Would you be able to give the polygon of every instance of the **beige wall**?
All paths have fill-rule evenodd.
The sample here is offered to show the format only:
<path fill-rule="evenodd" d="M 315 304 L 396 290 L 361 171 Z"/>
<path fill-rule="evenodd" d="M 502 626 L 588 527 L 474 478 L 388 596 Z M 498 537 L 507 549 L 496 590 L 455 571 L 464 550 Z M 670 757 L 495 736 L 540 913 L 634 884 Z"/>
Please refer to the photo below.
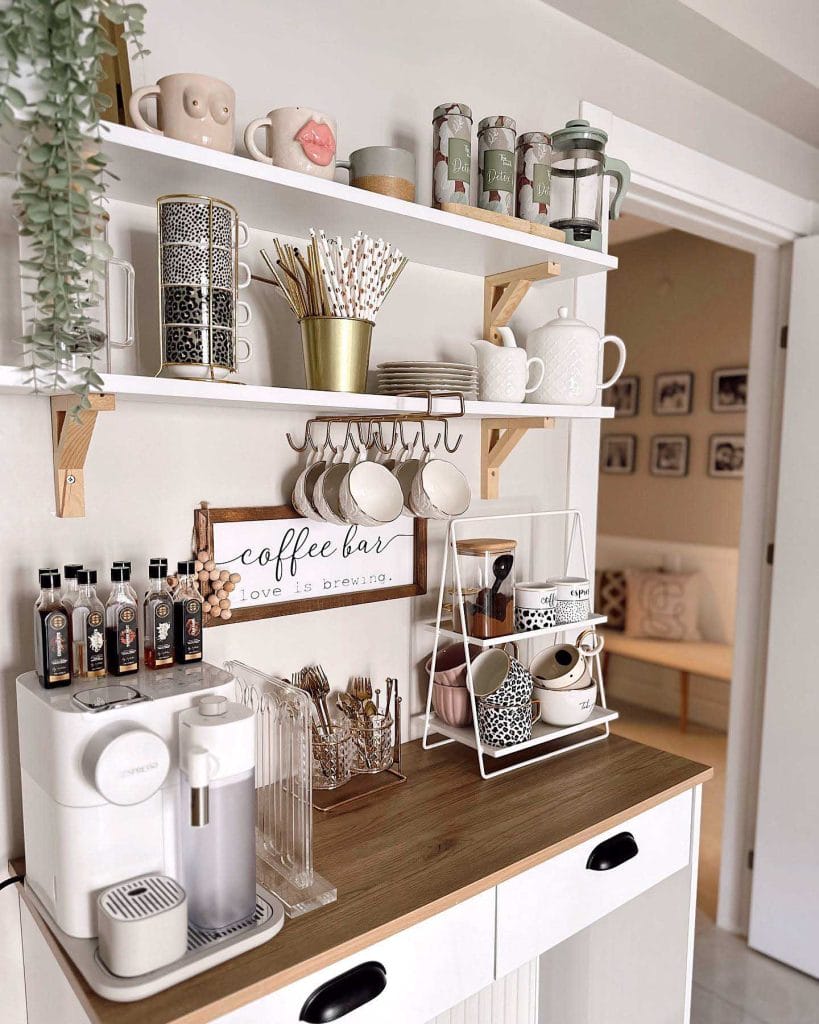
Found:
<path fill-rule="evenodd" d="M 638 416 L 603 422 L 603 434 L 625 433 L 637 435 L 636 472 L 631 475 L 600 474 L 598 533 L 725 546 L 738 546 L 742 480 L 709 478 L 707 471 L 709 436 L 714 433 L 745 433 L 745 413 L 711 413 L 711 376 L 715 368 L 747 365 L 750 340 L 753 256 L 675 230 L 620 245 L 613 250 L 620 259 L 620 268 L 607 279 L 607 330 L 624 338 L 628 355 L 625 373 L 640 377 L 640 404 Z M 690 415 L 654 416 L 652 412 L 654 376 L 659 372 L 690 371 L 694 374 L 693 410 Z M 689 475 L 683 478 L 656 477 L 649 474 L 650 442 L 654 434 L 689 434 Z"/>

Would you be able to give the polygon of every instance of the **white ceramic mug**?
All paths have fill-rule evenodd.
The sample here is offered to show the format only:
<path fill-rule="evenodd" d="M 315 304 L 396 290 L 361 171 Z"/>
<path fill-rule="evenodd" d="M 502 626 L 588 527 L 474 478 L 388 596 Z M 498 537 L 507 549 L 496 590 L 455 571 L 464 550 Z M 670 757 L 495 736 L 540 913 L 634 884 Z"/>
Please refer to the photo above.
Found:
<path fill-rule="evenodd" d="M 589 718 L 594 709 L 597 689 L 597 684 L 593 682 L 582 689 L 548 689 L 535 686 L 533 696 L 539 702 L 542 720 L 548 724 L 564 727 L 579 724 Z"/>
<path fill-rule="evenodd" d="M 545 582 L 523 582 L 515 584 L 515 601 L 516 607 L 531 609 L 551 608 L 555 606 L 557 598 L 557 587 Z"/>
<path fill-rule="evenodd" d="M 556 587 L 556 599 L 557 619 L 558 625 L 565 625 L 586 620 L 590 614 L 590 581 L 584 578 L 567 576 L 548 579 L 548 583 Z"/>
<path fill-rule="evenodd" d="M 452 463 L 442 459 L 431 459 L 427 456 L 420 464 L 412 482 L 410 505 L 413 513 L 421 518 L 447 520 L 463 515 L 468 508 L 471 500 L 471 492 L 466 478 L 459 468 Z"/>
<path fill-rule="evenodd" d="M 340 506 L 344 517 L 349 523 L 364 526 L 376 526 L 392 522 L 399 517 L 403 509 L 403 498 L 400 486 L 390 471 L 381 463 L 374 461 L 361 461 L 353 463 L 341 483 L 339 494 Z"/>
<path fill-rule="evenodd" d="M 337 131 L 335 119 L 319 111 L 305 107 L 284 107 L 270 111 L 266 116 L 255 119 L 245 128 L 244 141 L 250 154 L 255 160 L 329 180 L 334 178 L 336 165 Z M 256 145 L 255 136 L 260 127 L 266 128 L 266 152 Z"/>
<path fill-rule="evenodd" d="M 323 521 L 338 525 L 349 525 L 343 516 L 340 501 L 340 489 L 343 481 L 352 463 L 343 460 L 343 449 L 337 455 L 338 461 L 332 460 L 324 470 L 315 483 L 313 493 L 313 504 L 318 514 Z"/>
<path fill-rule="evenodd" d="M 235 94 L 232 88 L 224 82 L 206 75 L 182 73 L 165 76 L 155 84 L 136 89 L 129 99 L 129 112 L 134 125 L 140 130 L 230 153 L 234 152 L 234 132 Z M 157 105 L 157 128 L 148 123 L 141 112 L 140 102 L 150 96 L 155 96 Z"/>
<path fill-rule="evenodd" d="M 321 475 L 328 466 L 328 462 L 325 457 L 325 451 L 322 449 L 317 451 L 312 451 L 305 467 L 299 475 L 294 485 L 291 500 L 293 507 L 302 517 L 321 522 L 324 521 L 317 512 L 313 504 L 313 493 L 316 484 Z"/>

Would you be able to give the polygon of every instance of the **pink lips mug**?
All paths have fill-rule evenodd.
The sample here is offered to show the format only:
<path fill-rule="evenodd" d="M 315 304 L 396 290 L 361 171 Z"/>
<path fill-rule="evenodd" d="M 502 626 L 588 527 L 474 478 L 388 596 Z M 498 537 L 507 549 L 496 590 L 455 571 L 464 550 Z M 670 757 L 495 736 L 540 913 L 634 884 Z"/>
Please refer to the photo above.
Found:
<path fill-rule="evenodd" d="M 335 172 L 337 128 L 335 119 L 313 109 L 305 107 L 285 107 L 270 111 L 267 116 L 255 119 L 245 129 L 244 142 L 250 154 L 256 160 L 288 169 L 332 180 Z M 259 149 L 254 138 L 260 127 L 266 127 L 266 153 Z"/>

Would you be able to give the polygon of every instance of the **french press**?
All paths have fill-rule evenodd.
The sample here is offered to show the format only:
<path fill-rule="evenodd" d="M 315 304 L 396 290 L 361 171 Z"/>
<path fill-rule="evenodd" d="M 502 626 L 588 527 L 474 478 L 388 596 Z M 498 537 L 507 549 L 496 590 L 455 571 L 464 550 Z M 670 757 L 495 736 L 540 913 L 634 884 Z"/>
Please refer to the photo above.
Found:
<path fill-rule="evenodd" d="M 550 222 L 552 227 L 566 231 L 566 242 L 602 252 L 603 181 L 608 175 L 615 179 L 617 186 L 609 206 L 609 218 L 619 218 L 621 204 L 630 181 L 630 170 L 626 163 L 607 156 L 604 149 L 609 137 L 605 131 L 591 126 L 587 120 L 575 119 L 567 122 L 565 127 L 552 133 L 552 180 Z"/>

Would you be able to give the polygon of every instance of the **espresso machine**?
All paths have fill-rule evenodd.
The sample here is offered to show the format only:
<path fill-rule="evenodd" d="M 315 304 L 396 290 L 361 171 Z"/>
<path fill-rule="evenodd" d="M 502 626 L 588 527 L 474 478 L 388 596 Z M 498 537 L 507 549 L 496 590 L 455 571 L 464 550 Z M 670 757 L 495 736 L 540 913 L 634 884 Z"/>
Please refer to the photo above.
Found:
<path fill-rule="evenodd" d="M 255 725 L 253 712 L 236 701 L 236 682 L 233 675 L 205 663 L 153 671 L 142 670 L 125 684 L 110 679 L 93 686 L 85 680 L 60 689 L 43 689 L 33 671 L 17 678 L 17 691 L 26 865 L 25 884 L 34 905 L 94 990 L 112 1000 L 129 1001 L 149 995 L 273 937 L 283 926 L 284 914 L 279 901 L 255 882 Z"/>

